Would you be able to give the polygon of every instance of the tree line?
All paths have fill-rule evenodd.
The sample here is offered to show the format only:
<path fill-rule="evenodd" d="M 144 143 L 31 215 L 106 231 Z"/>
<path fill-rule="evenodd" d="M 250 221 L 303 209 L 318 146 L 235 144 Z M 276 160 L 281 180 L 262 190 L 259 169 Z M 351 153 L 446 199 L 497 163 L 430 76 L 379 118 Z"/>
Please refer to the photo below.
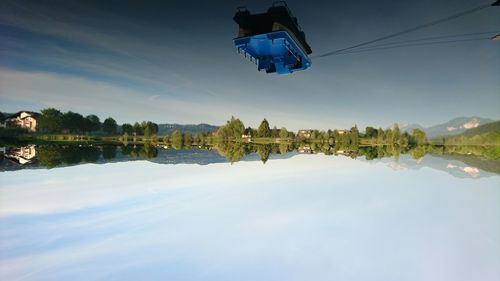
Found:
<path fill-rule="evenodd" d="M 158 130 L 158 125 L 150 121 L 137 122 L 133 125 L 126 123 L 119 126 L 115 120 L 111 117 L 106 118 L 102 123 L 99 117 L 93 114 L 85 116 L 75 112 L 69 111 L 63 113 L 59 110 L 54 108 L 49 108 L 41 110 L 41 114 L 37 121 L 37 130 L 41 132 L 52 133 L 101 133 L 109 135 L 120 133 L 135 134 L 149 136 L 157 134 Z"/>
<path fill-rule="evenodd" d="M 292 132 L 289 132 L 286 128 L 282 127 L 283 128 L 279 129 L 275 126 L 271 129 L 268 121 L 264 118 L 257 129 L 249 127 L 246 128 L 241 120 L 233 116 L 230 120 L 227 121 L 225 125 L 219 127 L 215 134 L 216 137 L 220 140 L 240 140 L 245 137 L 256 138 L 271 138 L 290 139 L 294 139 L 296 135 Z"/>
<path fill-rule="evenodd" d="M 285 139 L 295 141 L 301 143 L 321 143 L 332 144 L 339 143 L 344 147 L 348 147 L 355 148 L 361 144 L 374 145 L 390 145 L 409 146 L 422 145 L 428 142 L 424 131 L 417 129 L 413 129 L 411 133 L 401 131 L 397 123 L 392 128 L 382 129 L 383 128 L 376 129 L 370 126 L 366 127 L 365 132 L 361 133 L 356 125 L 349 130 L 328 130 L 324 131 L 318 130 L 308 130 L 300 131 L 296 134 L 287 130 L 284 126 L 280 130 L 275 126 L 271 129 L 268 121 L 264 118 L 257 129 L 249 127 L 245 128 L 244 123 L 239 119 L 234 116 L 218 129 L 215 135 L 220 140 L 233 140 L 237 141 L 247 137 L 256 138 L 274 138 Z"/>

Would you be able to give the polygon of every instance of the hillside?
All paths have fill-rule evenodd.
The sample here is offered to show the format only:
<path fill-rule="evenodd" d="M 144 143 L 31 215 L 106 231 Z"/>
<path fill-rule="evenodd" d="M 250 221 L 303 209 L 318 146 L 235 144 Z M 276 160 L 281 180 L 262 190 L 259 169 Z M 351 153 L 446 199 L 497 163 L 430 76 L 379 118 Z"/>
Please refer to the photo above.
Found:
<path fill-rule="evenodd" d="M 481 125 L 493 122 L 494 120 L 475 116 L 471 117 L 459 117 L 451 120 L 445 123 L 436 125 L 425 129 L 425 131 L 428 137 L 442 136 L 451 135 L 459 135 L 467 130 L 479 127 Z"/>
<path fill-rule="evenodd" d="M 495 122 L 482 125 L 476 128 L 470 129 L 459 135 L 453 136 L 449 136 L 445 137 L 445 143 L 448 145 L 487 145 L 500 146 L 500 121 Z M 499 155 L 500 151 L 498 148 L 495 153 Z"/>
<path fill-rule="evenodd" d="M 479 135 L 491 132 L 500 132 L 500 121 L 496 121 L 494 122 L 485 124 L 465 131 L 462 135 L 469 136 L 475 135 Z"/>
<path fill-rule="evenodd" d="M 183 132 L 189 132 L 193 134 L 205 133 L 209 132 L 213 132 L 217 130 L 218 126 L 211 125 L 202 123 L 202 124 L 193 125 L 169 124 L 159 124 L 158 127 L 159 128 L 158 133 L 160 135 L 170 134 L 177 130 Z"/>
<path fill-rule="evenodd" d="M 455 118 L 447 122 L 429 127 L 425 128 L 418 124 L 401 124 L 399 128 L 403 131 L 411 132 L 415 128 L 423 130 L 426 134 L 428 138 L 432 138 L 440 136 L 448 136 L 459 135 L 465 132 L 479 127 L 483 125 L 491 123 L 496 121 L 490 119 L 474 116 L 472 117 L 461 117 Z M 478 134 L 477 132 L 472 134 Z"/>

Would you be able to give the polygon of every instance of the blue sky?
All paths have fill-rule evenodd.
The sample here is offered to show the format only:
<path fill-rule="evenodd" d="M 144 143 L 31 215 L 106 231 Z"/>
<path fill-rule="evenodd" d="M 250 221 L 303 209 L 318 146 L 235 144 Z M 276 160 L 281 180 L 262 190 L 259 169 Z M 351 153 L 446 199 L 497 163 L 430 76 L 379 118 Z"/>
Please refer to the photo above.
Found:
<path fill-rule="evenodd" d="M 238 29 L 232 18 L 237 6 L 245 5 L 253 12 L 265 11 L 272 1 L 154 1 L 7 1 L 0 2 L 0 110 L 10 112 L 23 109 L 36 110 L 51 107 L 88 114 L 94 113 L 104 118 L 112 115 L 119 123 L 150 120 L 160 123 L 205 123 L 221 124 L 232 115 L 240 117 L 247 125 L 256 126 L 264 116 L 274 125 L 292 128 L 336 128 L 372 125 L 385 127 L 395 122 L 418 123 L 427 126 L 446 121 L 455 117 L 476 115 L 496 119 L 500 117 L 500 43 L 487 40 L 383 50 L 313 59 L 313 66 L 310 70 L 287 76 L 267 75 L 237 54 L 231 42 Z M 403 30 L 489 2 L 468 0 L 452 1 L 295 1 L 287 1 L 306 33 L 308 41 L 316 55 Z M 394 39 L 394 41 L 479 32 L 500 31 L 500 8 L 491 7 L 470 15 Z"/>

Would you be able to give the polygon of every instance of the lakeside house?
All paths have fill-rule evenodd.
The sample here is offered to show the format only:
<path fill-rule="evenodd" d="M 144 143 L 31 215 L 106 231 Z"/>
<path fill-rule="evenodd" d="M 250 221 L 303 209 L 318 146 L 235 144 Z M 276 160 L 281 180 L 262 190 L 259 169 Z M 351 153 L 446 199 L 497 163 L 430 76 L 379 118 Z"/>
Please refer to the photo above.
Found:
<path fill-rule="evenodd" d="M 21 111 L 6 117 L 2 122 L 2 127 L 18 127 L 25 128 L 31 131 L 36 131 L 37 123 L 37 119 L 39 118 L 40 114 L 35 112 L 25 111 Z"/>
<path fill-rule="evenodd" d="M 247 141 L 247 142 L 251 142 L 251 139 L 252 137 L 250 133 L 243 133 L 241 136 L 241 138 Z"/>
<path fill-rule="evenodd" d="M 347 134 L 349 131 L 347 130 L 339 130 L 337 131 L 339 135 Z"/>

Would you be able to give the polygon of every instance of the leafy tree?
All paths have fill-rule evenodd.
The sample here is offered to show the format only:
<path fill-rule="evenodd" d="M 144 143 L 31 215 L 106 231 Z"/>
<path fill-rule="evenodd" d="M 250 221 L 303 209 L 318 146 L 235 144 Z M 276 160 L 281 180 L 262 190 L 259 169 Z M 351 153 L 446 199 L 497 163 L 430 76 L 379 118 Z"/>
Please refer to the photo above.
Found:
<path fill-rule="evenodd" d="M 53 108 L 48 108 L 41 111 L 41 115 L 39 118 L 37 126 L 43 131 L 52 132 L 60 132 L 62 128 L 62 118 L 63 114 L 58 110 Z"/>
<path fill-rule="evenodd" d="M 232 137 L 236 139 L 240 139 L 245 129 L 243 122 L 240 119 L 232 117 L 230 122 L 229 125 L 230 130 Z"/>
<path fill-rule="evenodd" d="M 245 132 L 245 128 L 243 122 L 239 119 L 232 116 L 230 120 L 227 121 L 226 125 L 220 127 L 217 132 L 216 134 L 218 138 L 223 140 L 236 139 L 241 139 L 242 134 Z"/>
<path fill-rule="evenodd" d="M 76 132 L 80 132 L 85 130 L 86 124 L 84 117 L 81 114 L 70 111 L 67 112 L 62 115 L 62 126 L 64 130 L 67 130 L 72 133 Z"/>
<path fill-rule="evenodd" d="M 394 144 L 398 144 L 400 142 L 401 134 L 400 129 L 398 124 L 396 123 L 393 128 L 392 135 L 392 143 Z"/>
<path fill-rule="evenodd" d="M 190 146 L 192 144 L 193 140 L 191 132 L 187 131 L 185 133 L 184 131 L 183 142 L 184 146 Z"/>
<path fill-rule="evenodd" d="M 101 129 L 101 123 L 99 117 L 95 115 L 90 115 L 86 116 L 86 118 L 90 123 L 89 126 L 89 130 L 87 131 L 93 132 L 100 131 Z"/>
<path fill-rule="evenodd" d="M 143 135 L 144 131 L 143 132 L 143 127 L 137 122 L 135 122 L 133 126 L 133 132 L 138 135 Z"/>
<path fill-rule="evenodd" d="M 276 138 L 280 137 L 279 136 L 279 131 L 276 126 L 274 126 L 271 132 L 271 137 Z"/>
<path fill-rule="evenodd" d="M 158 125 L 150 121 L 146 122 L 143 122 L 141 126 L 143 129 L 144 135 L 148 137 L 154 135 L 158 132 Z"/>
<path fill-rule="evenodd" d="M 355 145 L 359 144 L 359 131 L 357 127 L 357 125 L 353 126 L 355 127 L 352 127 L 349 133 L 350 144 L 353 145 Z"/>
<path fill-rule="evenodd" d="M 182 148 L 183 144 L 183 134 L 181 131 L 177 130 L 173 132 L 171 139 L 172 146 L 176 149 L 178 149 Z"/>
<path fill-rule="evenodd" d="M 367 128 L 366 126 L 365 132 L 366 138 L 377 138 L 378 134 L 378 133 L 377 129 L 368 126 Z"/>
<path fill-rule="evenodd" d="M 268 121 L 265 118 L 261 123 L 258 129 L 257 134 L 258 137 L 271 137 L 271 132 Z"/>
<path fill-rule="evenodd" d="M 414 144 L 419 145 L 423 145 L 428 142 L 427 141 L 427 140 L 425 132 L 420 129 L 416 128 L 412 130 L 412 135 Z"/>
<path fill-rule="evenodd" d="M 122 133 L 125 134 L 125 133 L 129 135 L 133 134 L 134 128 L 131 124 L 126 123 L 122 125 Z"/>
<path fill-rule="evenodd" d="M 281 139 L 285 139 L 289 137 L 289 133 L 285 127 L 282 127 L 280 130 L 279 136 Z"/>
<path fill-rule="evenodd" d="M 104 132 L 108 134 L 112 134 L 116 133 L 117 129 L 117 124 L 116 122 L 113 118 L 109 117 L 108 118 L 104 120 L 102 127 Z"/>
<path fill-rule="evenodd" d="M 255 130 L 250 127 L 248 127 L 244 130 L 244 134 L 249 135 L 252 137 L 254 137 L 256 134 Z"/>

